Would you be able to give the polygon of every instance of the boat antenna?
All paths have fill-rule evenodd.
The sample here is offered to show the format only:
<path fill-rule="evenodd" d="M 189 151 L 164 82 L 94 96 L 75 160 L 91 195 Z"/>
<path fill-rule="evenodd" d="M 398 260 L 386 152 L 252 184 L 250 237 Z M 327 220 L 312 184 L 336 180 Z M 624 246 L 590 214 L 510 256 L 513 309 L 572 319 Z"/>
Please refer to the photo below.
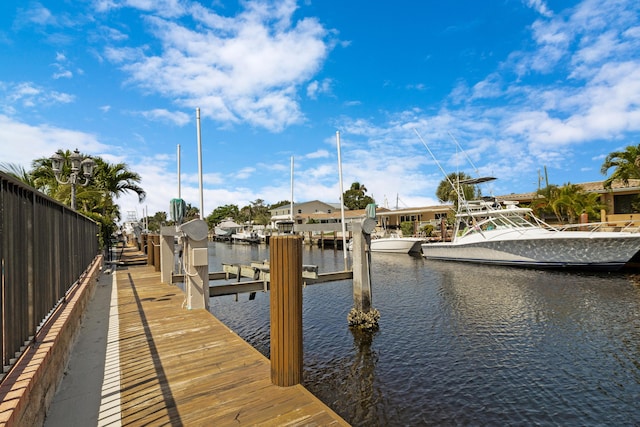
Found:
<path fill-rule="evenodd" d="M 457 146 L 464 155 L 473 168 L 477 176 L 479 177 L 479 170 L 467 154 L 466 152 L 461 146 L 455 137 L 449 132 L 447 132 L 448 134 L 456 144 Z"/>
<path fill-rule="evenodd" d="M 449 178 L 445 171 L 424 140 L 417 130 L 414 127 L 414 131 L 424 146 L 425 147 L 436 164 L 441 171 L 445 178 L 447 180 L 458 196 L 460 199 L 460 193 L 457 187 Z"/>

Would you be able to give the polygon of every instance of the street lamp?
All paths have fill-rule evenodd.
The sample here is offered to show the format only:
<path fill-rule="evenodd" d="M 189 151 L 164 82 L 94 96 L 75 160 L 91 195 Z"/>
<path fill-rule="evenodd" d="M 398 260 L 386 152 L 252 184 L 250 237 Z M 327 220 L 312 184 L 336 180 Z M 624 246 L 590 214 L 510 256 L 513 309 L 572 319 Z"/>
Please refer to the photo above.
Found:
<path fill-rule="evenodd" d="M 66 181 L 61 178 L 62 170 L 65 163 L 64 157 L 57 152 L 51 157 L 52 167 L 56 180 L 61 184 L 71 184 L 71 208 L 75 210 L 76 208 L 76 185 L 87 186 L 92 175 L 95 164 L 94 160 L 88 157 L 84 158 L 79 152 L 77 148 L 70 156 L 71 168 L 71 173 Z M 78 181 L 78 174 L 81 170 L 85 180 L 83 184 Z"/>

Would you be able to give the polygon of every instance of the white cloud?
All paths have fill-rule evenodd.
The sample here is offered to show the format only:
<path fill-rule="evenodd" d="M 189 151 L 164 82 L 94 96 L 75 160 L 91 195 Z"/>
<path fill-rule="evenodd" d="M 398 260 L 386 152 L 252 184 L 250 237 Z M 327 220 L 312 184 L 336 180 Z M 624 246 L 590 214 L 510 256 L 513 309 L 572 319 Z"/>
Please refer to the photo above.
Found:
<path fill-rule="evenodd" d="M 152 109 L 154 110 L 144 111 L 140 112 L 139 114 L 148 119 L 154 121 L 160 121 L 169 122 L 175 124 L 179 126 L 183 126 L 191 121 L 191 117 L 185 113 L 178 111 L 171 112 L 165 109 Z"/>
<path fill-rule="evenodd" d="M 36 2 L 30 4 L 28 8 L 18 10 L 18 15 L 16 19 L 16 23 L 21 26 L 28 23 L 44 26 L 51 25 L 56 25 L 57 23 L 56 19 L 49 9 L 45 8 L 42 4 Z"/>
<path fill-rule="evenodd" d="M 331 86 L 332 80 L 327 78 L 320 81 L 315 80 L 310 83 L 307 87 L 307 96 L 312 99 L 317 99 L 318 94 L 324 94 L 331 93 Z"/>
<path fill-rule="evenodd" d="M 305 156 L 305 158 L 310 159 L 324 158 L 328 158 L 329 157 L 329 153 L 326 149 L 321 149 L 314 152 L 310 153 Z"/>
<path fill-rule="evenodd" d="M 245 3 L 246 9 L 235 17 L 222 17 L 198 5 L 192 5 L 189 11 L 191 17 L 201 23 L 197 30 L 190 29 L 176 21 L 155 17 L 147 17 L 149 27 L 162 46 L 161 51 L 152 53 L 147 47 L 110 47 L 105 50 L 105 56 L 122 67 L 130 75 L 129 82 L 149 91 L 174 100 L 182 107 L 200 106 L 203 114 L 222 122 L 238 123 L 243 122 L 277 132 L 292 124 L 301 123 L 304 119 L 297 100 L 297 90 L 318 71 L 330 48 L 325 39 L 328 33 L 315 19 L 307 18 L 292 22 L 292 15 L 296 8 L 295 1 L 274 2 L 261 1 Z M 318 90 L 327 90 L 329 81 L 318 84 Z M 144 9 L 147 2 L 135 4 Z"/>
<path fill-rule="evenodd" d="M 72 72 L 69 70 L 62 70 L 62 71 L 55 73 L 52 76 L 53 79 L 68 78 L 72 78 L 73 76 Z"/>
<path fill-rule="evenodd" d="M 4 94 L 0 98 L 0 109 L 6 113 L 15 114 L 18 108 L 48 107 L 57 104 L 63 104 L 70 103 L 75 101 L 75 96 L 65 93 L 47 90 L 31 82 L 13 83 L 0 83 L 0 93 Z"/>
<path fill-rule="evenodd" d="M 49 157 L 59 149 L 70 150 L 77 148 L 83 153 L 95 154 L 106 148 L 93 134 L 57 127 L 46 124 L 34 125 L 25 123 L 0 114 L 0 148 L 3 153 L 3 161 L 19 164 L 30 170 L 32 160 L 42 157 Z"/>
<path fill-rule="evenodd" d="M 243 167 L 245 168 L 241 168 L 234 173 L 234 177 L 237 179 L 246 179 L 250 177 L 254 172 L 255 174 L 256 168 L 254 167 Z"/>
<path fill-rule="evenodd" d="M 525 0 L 525 4 L 529 7 L 535 10 L 540 14 L 546 17 L 551 17 L 553 14 L 549 9 L 545 1 L 543 0 Z"/>

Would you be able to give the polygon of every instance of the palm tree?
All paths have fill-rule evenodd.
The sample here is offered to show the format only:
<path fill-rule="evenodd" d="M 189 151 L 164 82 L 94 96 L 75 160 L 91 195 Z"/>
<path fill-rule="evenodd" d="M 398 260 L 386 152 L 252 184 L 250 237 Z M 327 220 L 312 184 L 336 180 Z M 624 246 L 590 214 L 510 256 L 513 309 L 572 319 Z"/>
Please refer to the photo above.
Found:
<path fill-rule="evenodd" d="M 0 171 L 4 172 L 9 175 L 25 184 L 35 188 L 33 177 L 22 165 L 12 163 L 0 162 Z"/>
<path fill-rule="evenodd" d="M 71 192 L 68 185 L 61 185 L 57 180 L 53 171 L 51 159 L 43 157 L 33 160 L 30 173 L 33 179 L 35 188 L 53 198 L 69 205 Z M 58 150 L 57 152 L 64 160 L 62 166 L 61 175 L 65 180 L 71 174 L 70 157 L 72 153 L 70 150 Z"/>
<path fill-rule="evenodd" d="M 560 187 L 554 184 L 550 184 L 536 192 L 536 197 L 531 202 L 529 206 L 533 211 L 536 216 L 544 219 L 547 214 L 557 214 L 553 208 L 552 204 L 559 196 Z"/>
<path fill-rule="evenodd" d="M 606 158 L 601 168 L 601 174 L 606 175 L 609 169 L 614 167 L 615 169 L 611 176 L 604 181 L 603 184 L 605 188 L 611 188 L 612 182 L 616 180 L 620 180 L 626 185 L 628 185 L 630 179 L 640 179 L 640 144 L 636 146 L 627 146 L 624 151 L 618 151 L 610 153 Z"/>
<path fill-rule="evenodd" d="M 367 191 L 366 187 L 358 182 L 353 182 L 349 190 L 345 191 L 343 195 L 343 202 L 345 207 L 349 209 L 364 209 L 369 204 L 375 203 L 373 198 L 365 194 Z"/>
<path fill-rule="evenodd" d="M 546 196 L 533 200 L 531 206 L 534 210 L 539 209 L 552 212 L 560 223 L 568 222 L 569 224 L 576 223 L 579 217 L 583 213 L 587 213 L 589 217 L 595 219 L 599 218 L 600 210 L 605 207 L 600 201 L 600 195 L 596 193 L 589 193 L 583 190 L 581 186 L 574 184 L 568 183 L 560 187 L 551 185 L 538 192 L 546 192 Z"/>
<path fill-rule="evenodd" d="M 125 163 L 110 164 L 99 157 L 95 157 L 94 160 L 96 163 L 93 180 L 96 188 L 113 197 L 118 198 L 124 193 L 131 191 L 136 193 L 140 202 L 145 201 L 146 193 L 138 184 L 141 180 L 140 174 L 130 171 Z"/>
<path fill-rule="evenodd" d="M 446 179 L 443 179 L 440 183 L 436 191 L 436 196 L 442 203 L 453 202 L 457 207 L 458 199 L 458 193 L 452 184 L 460 187 L 466 200 L 472 200 L 481 196 L 481 192 L 478 187 L 468 184 L 464 184 L 459 186 L 458 182 L 472 178 L 464 172 L 455 172 L 449 174 Z"/>

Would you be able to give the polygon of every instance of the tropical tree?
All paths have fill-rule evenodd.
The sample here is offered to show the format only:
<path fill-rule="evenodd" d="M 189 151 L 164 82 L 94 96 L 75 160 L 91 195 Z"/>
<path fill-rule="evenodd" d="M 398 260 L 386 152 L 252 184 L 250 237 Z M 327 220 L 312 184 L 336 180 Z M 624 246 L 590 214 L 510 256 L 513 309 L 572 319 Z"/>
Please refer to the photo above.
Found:
<path fill-rule="evenodd" d="M 43 157 L 33 160 L 30 172 L 36 189 L 65 204 L 70 205 L 71 193 L 70 185 L 61 185 L 56 178 L 52 166 L 52 162 L 50 158 Z M 70 160 L 72 152 L 69 150 L 58 150 L 57 152 L 63 159 L 62 168 L 60 174 L 63 180 L 67 179 L 71 173 L 71 162 Z"/>
<path fill-rule="evenodd" d="M 86 186 L 76 185 L 76 199 L 78 210 L 96 220 L 101 226 L 101 239 L 105 244 L 115 229 L 115 222 L 120 219 L 119 209 L 114 200 L 126 192 L 134 191 L 142 202 L 147 195 L 139 185 L 141 179 L 138 173 L 130 171 L 125 163 L 110 164 L 99 157 L 94 157 L 95 166 L 93 175 Z M 33 187 L 57 200 L 70 205 L 71 193 L 71 186 L 59 183 L 53 171 L 51 159 L 47 158 L 37 158 L 32 163 L 32 168 L 28 173 Z M 58 154 L 64 159 L 60 174 L 62 180 L 66 181 L 71 173 L 71 151 L 58 150 Z"/>
<path fill-rule="evenodd" d="M 271 205 L 270 208 L 270 209 L 274 209 L 283 206 L 292 204 L 291 203 L 291 202 L 287 200 L 283 200 L 285 201 L 280 201 Z"/>
<path fill-rule="evenodd" d="M 373 198 L 365 194 L 367 190 L 365 186 L 360 184 L 359 182 L 355 182 L 351 185 L 350 189 L 343 193 L 343 198 L 344 206 L 350 209 L 354 210 L 359 209 L 364 209 L 369 204 L 375 203 Z"/>
<path fill-rule="evenodd" d="M 153 216 L 149 216 L 146 218 L 148 226 L 148 230 L 152 232 L 160 232 L 161 227 L 169 224 L 171 221 L 168 220 L 168 214 L 163 211 L 161 212 L 156 212 Z"/>
<path fill-rule="evenodd" d="M 471 179 L 471 177 L 465 173 L 461 172 L 455 172 L 449 174 L 446 179 L 443 179 L 438 186 L 436 192 L 436 196 L 442 203 L 453 202 L 457 207 L 458 199 L 458 193 L 454 186 L 458 187 L 462 192 L 466 200 L 472 200 L 481 196 L 481 191 L 477 186 L 469 184 L 464 184 L 460 185 L 459 182 L 464 180 Z"/>
<path fill-rule="evenodd" d="M 187 203 L 185 208 L 185 212 L 183 222 L 187 222 L 192 220 L 194 219 L 198 219 L 200 214 L 199 209 L 199 208 L 193 206 L 189 203 Z"/>
<path fill-rule="evenodd" d="M 560 187 L 553 184 L 537 191 L 537 197 L 533 199 L 529 206 L 537 216 L 543 218 L 548 215 L 553 215 L 559 223 L 576 223 L 582 213 L 587 213 L 591 221 L 599 219 L 601 209 L 605 207 L 600 201 L 600 195 L 597 193 L 591 193 L 587 192 L 579 185 L 568 183 Z"/>
<path fill-rule="evenodd" d="M 0 162 L 0 171 L 1 171 L 24 183 L 25 184 L 35 188 L 32 175 L 21 165 L 16 164 L 12 163 Z"/>
<path fill-rule="evenodd" d="M 554 200 L 556 200 L 559 196 L 560 187 L 556 185 L 550 184 L 545 187 L 540 189 L 536 192 L 536 197 L 531 202 L 529 206 L 537 217 L 544 219 L 547 215 L 556 214 L 552 206 Z"/>
<path fill-rule="evenodd" d="M 239 219 L 239 210 L 238 206 L 233 204 L 229 204 L 215 208 L 206 218 L 209 229 L 213 229 L 215 225 L 219 224 L 219 223 L 228 218 L 232 218 L 236 223 Z"/>
<path fill-rule="evenodd" d="M 630 179 L 640 179 L 640 144 L 635 146 L 627 146 L 624 151 L 618 151 L 610 153 L 605 159 L 601 168 L 601 174 L 606 175 L 611 167 L 616 169 L 613 172 L 603 183 L 605 188 L 611 188 L 613 181 L 618 180 L 622 181 L 626 185 L 628 185 Z"/>
<path fill-rule="evenodd" d="M 93 181 L 95 186 L 98 190 L 103 191 L 113 197 L 118 198 L 123 194 L 127 192 L 133 192 L 137 194 L 139 202 L 143 202 L 146 197 L 146 192 L 138 185 L 141 181 L 140 175 L 134 172 L 130 171 L 125 163 L 120 163 L 112 164 L 105 161 L 99 157 L 95 157 L 94 160 L 96 164 L 94 172 Z"/>
<path fill-rule="evenodd" d="M 555 198 L 550 203 L 557 217 L 560 222 L 568 221 L 570 223 L 577 223 L 579 217 L 582 213 L 586 213 L 592 218 L 599 218 L 599 212 L 603 207 L 599 200 L 600 195 L 596 193 L 588 193 L 583 190 L 581 186 L 568 183 L 559 188 Z"/>
<path fill-rule="evenodd" d="M 251 202 L 250 206 L 251 220 L 254 224 L 262 225 L 266 225 L 270 223 L 271 217 L 269 211 L 270 207 L 264 204 L 264 199 L 256 199 L 255 201 Z"/>

